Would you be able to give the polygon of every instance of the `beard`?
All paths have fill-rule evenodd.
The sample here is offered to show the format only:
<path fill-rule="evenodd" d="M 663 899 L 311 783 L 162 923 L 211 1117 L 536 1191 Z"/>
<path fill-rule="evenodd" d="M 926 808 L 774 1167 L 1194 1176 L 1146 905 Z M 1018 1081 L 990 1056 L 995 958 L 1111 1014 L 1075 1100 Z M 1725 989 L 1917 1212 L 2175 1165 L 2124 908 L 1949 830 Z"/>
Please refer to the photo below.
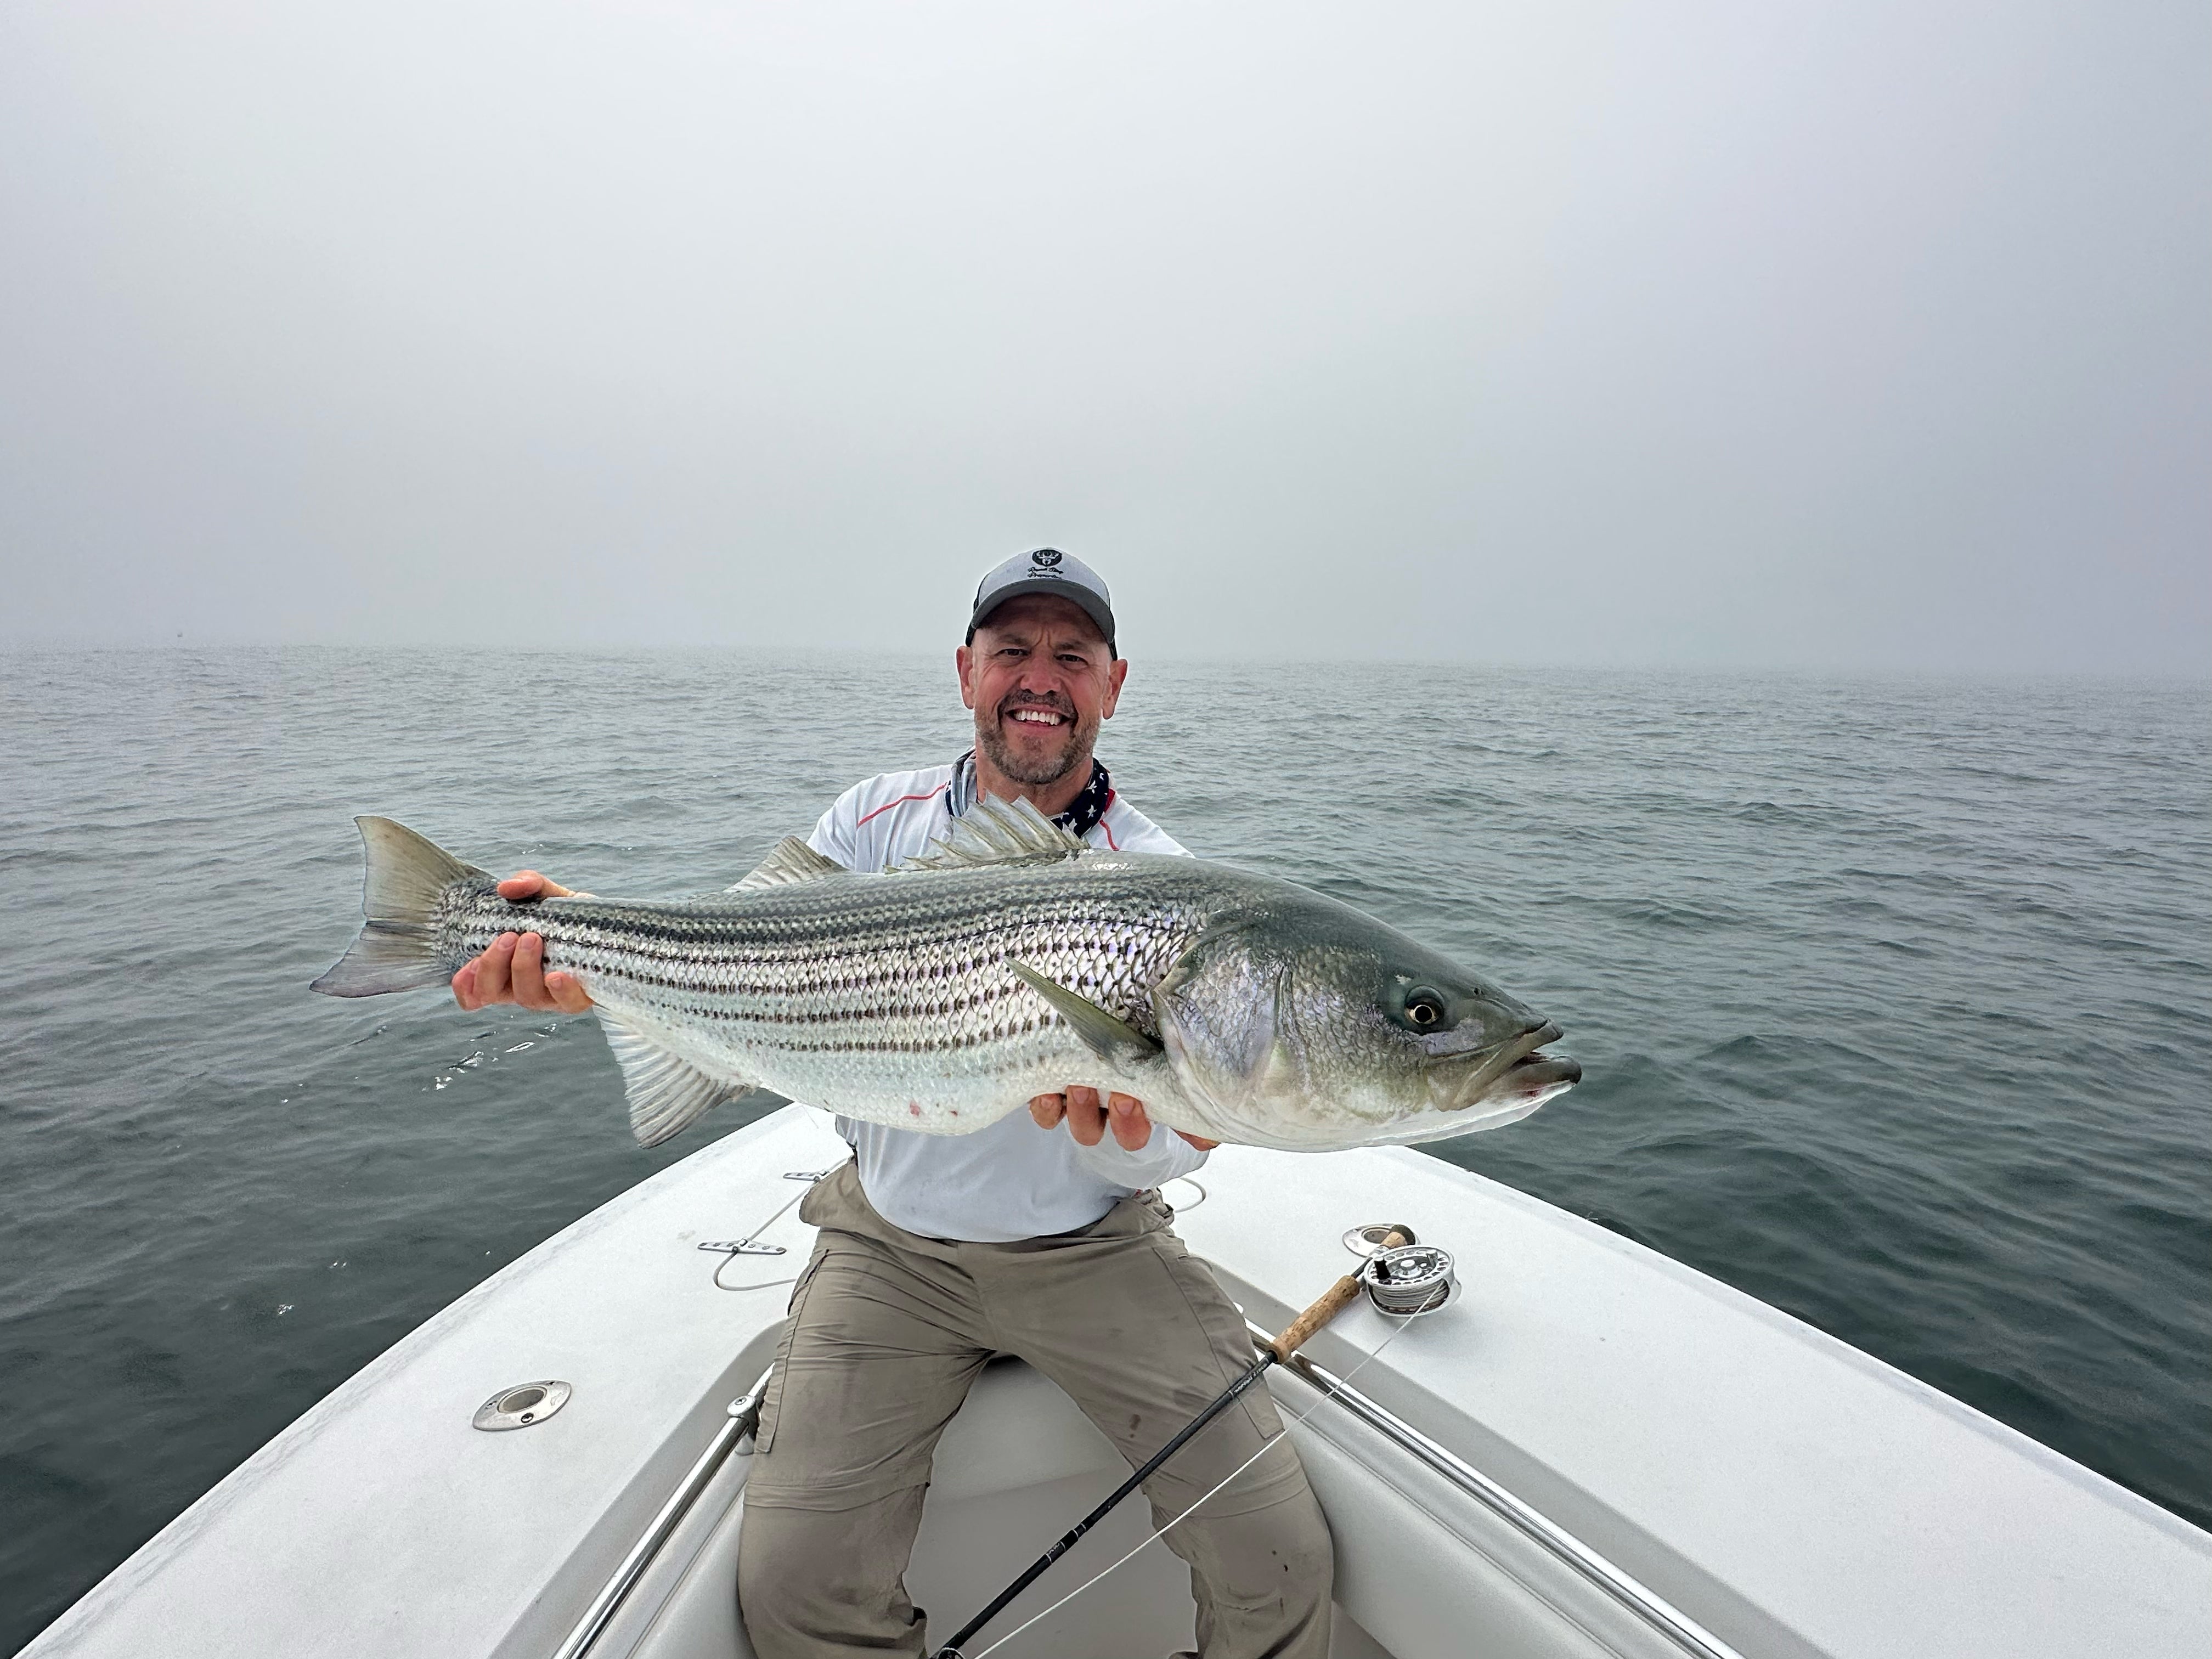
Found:
<path fill-rule="evenodd" d="M 1007 699 L 988 715 L 979 709 L 975 724 L 978 750 L 1006 778 L 1027 787 L 1042 787 L 1058 782 L 1090 758 L 1100 721 L 1079 717 L 1073 707 L 1053 701 L 1029 697 Z M 1006 740 L 1003 725 L 1006 715 L 1020 707 L 1048 708 L 1063 716 L 1066 723 L 1056 730 L 1065 737 L 1059 744 L 1016 747 Z"/>

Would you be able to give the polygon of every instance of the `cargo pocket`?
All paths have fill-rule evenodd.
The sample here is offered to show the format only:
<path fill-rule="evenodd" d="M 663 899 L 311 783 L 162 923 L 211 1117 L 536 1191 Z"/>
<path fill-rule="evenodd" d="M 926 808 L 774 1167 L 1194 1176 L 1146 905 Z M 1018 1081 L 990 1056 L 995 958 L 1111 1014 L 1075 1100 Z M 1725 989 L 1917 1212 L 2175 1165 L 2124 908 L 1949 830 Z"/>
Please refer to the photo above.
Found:
<path fill-rule="evenodd" d="M 1258 1352 L 1244 1316 L 1204 1261 L 1192 1255 L 1184 1241 L 1170 1228 L 1150 1240 L 1165 1270 L 1176 1284 L 1205 1335 L 1226 1385 L 1252 1364 Z M 1242 1413 L 1253 1431 L 1262 1438 L 1279 1433 L 1282 1425 L 1271 1393 L 1263 1387 L 1247 1389 L 1234 1409 Z M 1266 1468 L 1271 1471 L 1275 1460 L 1270 1457 Z"/>
<path fill-rule="evenodd" d="M 755 1455 L 765 1455 L 772 1450 L 790 1350 L 802 1315 L 805 1299 L 825 1256 L 818 1249 L 795 1283 L 787 1308 L 787 1317 L 774 1358 L 769 1382 L 763 1396 L 756 1437 Z"/>

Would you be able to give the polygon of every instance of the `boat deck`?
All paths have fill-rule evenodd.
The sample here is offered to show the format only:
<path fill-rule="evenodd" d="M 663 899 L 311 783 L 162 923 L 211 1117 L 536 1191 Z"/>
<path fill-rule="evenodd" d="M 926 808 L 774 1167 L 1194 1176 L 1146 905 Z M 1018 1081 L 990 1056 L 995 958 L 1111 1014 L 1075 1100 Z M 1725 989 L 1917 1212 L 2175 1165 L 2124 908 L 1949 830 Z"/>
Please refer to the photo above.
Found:
<path fill-rule="evenodd" d="M 1227 1147 L 1212 1157 L 1177 1224 L 1261 1326 L 1274 1328 L 1352 1264 L 1340 1238 L 1358 1223 L 1403 1220 L 1456 1255 L 1466 1292 L 1362 1365 L 1395 1328 L 1360 1304 L 1310 1345 L 1310 1355 L 1742 1655 L 1864 1656 L 2202 1656 L 2212 1626 L 2212 1537 L 2033 1442 L 1790 1317 L 1593 1224 L 1419 1153 L 1389 1149 L 1314 1158 Z M 845 1152 L 820 1114 L 793 1107 L 704 1148 L 544 1243 L 395 1345 L 210 1491 L 25 1650 L 34 1656 L 553 1655 L 767 1364 L 808 1231 L 788 1212 L 763 1233 L 787 1255 L 726 1257 L 696 1247 L 757 1230 L 799 1190 L 785 1173 L 819 1170 Z M 1560 1555 L 1291 1374 L 1270 1377 L 1289 1414 L 1339 1540 L 1341 1659 L 1694 1652 Z M 1123 1473 L 1108 1447 L 1054 1389 L 1017 1364 L 994 1364 L 944 1441 L 911 1581 L 917 1600 L 954 1624 Z M 592 1659 L 743 1659 L 730 1572 L 746 1464 L 725 1462 L 592 1647 Z M 1006 1659 L 1157 1655 L 1188 1638 L 1188 1599 L 1180 1566 L 1157 1545 L 1085 1598 L 1001 1650 Z M 1143 1537 L 1142 1504 L 1129 1505 L 1045 1578 L 995 1635 Z M 471 1413 L 504 1387 L 557 1377 L 575 1389 L 558 1414 L 511 1433 L 477 1432 Z"/>

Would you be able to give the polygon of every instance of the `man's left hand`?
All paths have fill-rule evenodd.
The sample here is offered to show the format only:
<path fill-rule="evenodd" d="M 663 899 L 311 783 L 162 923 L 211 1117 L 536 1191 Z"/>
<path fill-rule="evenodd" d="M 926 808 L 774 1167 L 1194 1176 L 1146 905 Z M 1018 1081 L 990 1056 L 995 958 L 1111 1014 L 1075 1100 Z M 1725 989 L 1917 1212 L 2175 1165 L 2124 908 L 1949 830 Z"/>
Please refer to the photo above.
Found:
<path fill-rule="evenodd" d="M 1081 1146 L 1097 1146 L 1109 1126 L 1117 1144 L 1131 1152 L 1143 1149 L 1152 1138 L 1152 1126 L 1142 1102 L 1123 1093 L 1111 1093 L 1103 1109 L 1097 1090 L 1077 1086 L 1061 1093 L 1033 1097 L 1029 1105 L 1033 1120 L 1042 1127 L 1052 1128 L 1065 1120 L 1069 1131 Z M 1181 1139 L 1197 1150 L 1208 1152 L 1219 1144 L 1176 1130 Z"/>

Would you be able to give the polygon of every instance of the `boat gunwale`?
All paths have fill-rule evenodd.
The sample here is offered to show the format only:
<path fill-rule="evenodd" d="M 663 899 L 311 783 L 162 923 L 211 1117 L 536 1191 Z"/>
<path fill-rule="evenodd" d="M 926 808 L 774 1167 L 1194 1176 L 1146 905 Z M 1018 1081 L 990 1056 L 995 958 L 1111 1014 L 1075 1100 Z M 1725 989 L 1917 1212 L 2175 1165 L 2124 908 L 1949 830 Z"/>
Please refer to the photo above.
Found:
<path fill-rule="evenodd" d="M 1349 1382 L 1301 1352 L 1283 1361 L 1279 1368 L 1322 1394 L 1319 1406 L 1334 1403 L 1466 1493 L 1697 1659 L 1745 1659 L 1745 1656 L 1612 1560 L 1412 1424 L 1351 1386 Z M 1268 1348 L 1273 1339 L 1262 1327 L 1246 1322 L 1256 1346 Z"/>

